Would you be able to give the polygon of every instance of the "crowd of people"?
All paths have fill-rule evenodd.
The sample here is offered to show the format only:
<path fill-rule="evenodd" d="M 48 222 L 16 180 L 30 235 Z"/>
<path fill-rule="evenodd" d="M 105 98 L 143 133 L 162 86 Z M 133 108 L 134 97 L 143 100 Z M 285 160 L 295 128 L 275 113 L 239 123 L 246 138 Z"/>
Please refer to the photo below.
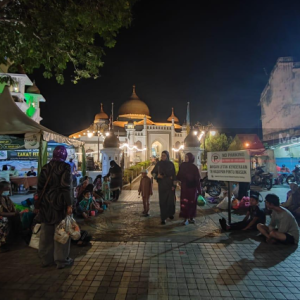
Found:
<path fill-rule="evenodd" d="M 61 243 L 55 238 L 58 225 L 69 216 L 75 215 L 87 220 L 103 212 L 112 201 L 118 201 L 122 186 L 122 170 L 115 161 L 111 161 L 109 173 L 104 176 L 98 175 L 93 182 L 88 176 L 83 177 L 81 182 L 75 189 L 75 194 L 72 185 L 72 175 L 76 170 L 71 160 L 66 164 L 67 152 L 65 146 L 57 146 L 54 151 L 52 160 L 42 168 L 39 177 L 36 196 L 34 201 L 35 209 L 31 220 L 31 224 L 41 223 L 39 247 L 39 253 L 43 267 L 55 264 L 59 269 L 72 264 L 73 260 L 69 257 L 71 238 L 65 243 Z M 147 170 L 143 170 L 139 186 L 138 193 L 142 196 L 143 206 L 143 216 L 150 217 L 150 198 L 153 194 L 152 185 L 154 177 L 158 184 L 159 201 L 161 224 L 165 225 L 168 219 L 174 219 L 176 207 L 176 186 L 181 185 L 180 198 L 180 211 L 179 215 L 183 220 L 183 225 L 194 224 L 197 210 L 197 197 L 202 194 L 199 171 L 194 162 L 194 156 L 190 153 L 185 154 L 185 161 L 180 165 L 178 175 L 167 151 L 162 151 L 161 160 L 155 164 L 149 178 Z M 287 201 L 281 205 L 278 196 L 269 193 L 265 198 L 266 208 L 272 212 L 270 225 L 266 225 L 266 212 L 259 207 L 259 193 L 251 191 L 250 196 L 250 205 L 243 221 L 236 223 L 228 224 L 224 218 L 219 220 L 221 228 L 225 231 L 242 230 L 258 230 L 266 239 L 267 243 L 299 244 L 299 232 L 298 225 L 294 216 L 299 216 L 300 192 L 299 188 L 296 184 L 292 184 Z M 10 240 L 20 230 L 21 222 L 20 214 L 7 194 L 9 190 L 9 182 L 3 180 L 0 184 L 0 248 L 2 252 L 6 251 Z M 82 231 L 74 220 L 72 230 L 80 233 L 80 239 L 75 242 L 79 245 L 86 245 L 91 238 L 86 231 Z"/>

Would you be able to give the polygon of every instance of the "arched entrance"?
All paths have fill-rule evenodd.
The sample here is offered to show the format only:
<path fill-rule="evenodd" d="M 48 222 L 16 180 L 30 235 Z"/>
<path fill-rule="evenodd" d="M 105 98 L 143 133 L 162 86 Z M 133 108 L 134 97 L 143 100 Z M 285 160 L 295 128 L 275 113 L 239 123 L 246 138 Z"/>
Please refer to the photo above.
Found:
<path fill-rule="evenodd" d="M 151 150 L 151 156 L 158 157 L 162 156 L 161 155 L 162 150 L 163 152 L 162 145 L 160 142 L 156 141 L 152 143 Z"/>

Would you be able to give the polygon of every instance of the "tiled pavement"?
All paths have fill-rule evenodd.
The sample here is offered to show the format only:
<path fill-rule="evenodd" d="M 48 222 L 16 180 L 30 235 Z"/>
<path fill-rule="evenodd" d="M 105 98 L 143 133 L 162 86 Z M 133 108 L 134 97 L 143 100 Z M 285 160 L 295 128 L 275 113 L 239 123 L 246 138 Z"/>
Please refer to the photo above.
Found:
<path fill-rule="evenodd" d="M 91 247 L 83 248 L 72 247 L 71 256 L 76 259 L 73 267 L 60 270 L 53 268 L 40 268 L 40 263 L 36 251 L 21 244 L 11 252 L 0 254 L 0 299 L 114 299 L 118 300 L 129 299 L 162 299 L 171 300 L 208 299 L 300 299 L 300 263 L 299 250 L 295 247 L 265 244 L 255 233 L 243 235 L 236 233 L 222 233 L 218 227 L 218 217 L 226 214 L 211 206 L 198 209 L 197 225 L 181 226 L 179 220 L 171 221 L 165 226 L 160 226 L 156 191 L 152 199 L 151 218 L 140 217 L 142 206 L 135 191 L 123 191 L 120 202 L 112 204 L 104 214 L 87 223 L 80 222 L 82 227 L 89 230 L 95 238 Z M 243 216 L 233 215 L 235 221 Z"/>

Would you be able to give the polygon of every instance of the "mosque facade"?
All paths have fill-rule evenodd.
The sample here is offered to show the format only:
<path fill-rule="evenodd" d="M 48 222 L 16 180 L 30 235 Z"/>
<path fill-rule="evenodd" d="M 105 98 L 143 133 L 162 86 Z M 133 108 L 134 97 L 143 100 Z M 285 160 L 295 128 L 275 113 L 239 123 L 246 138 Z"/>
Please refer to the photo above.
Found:
<path fill-rule="evenodd" d="M 105 163 L 105 156 L 110 148 L 107 160 L 115 160 L 120 163 L 122 159 L 126 168 L 133 164 L 148 160 L 153 157 L 160 158 L 161 152 L 165 150 L 169 151 L 171 158 L 176 158 L 179 152 L 183 147 L 184 141 L 187 135 L 187 129 L 189 125 L 189 112 L 187 109 L 187 124 L 180 124 L 179 120 L 175 115 L 173 107 L 170 116 L 166 118 L 166 122 L 156 122 L 152 120 L 149 109 L 146 103 L 141 100 L 136 93 L 135 85 L 133 87 L 132 94 L 128 101 L 124 102 L 119 109 L 115 121 L 113 115 L 113 103 L 110 115 L 104 112 L 103 104 L 101 104 L 100 111 L 95 117 L 94 122 L 88 128 L 70 135 L 71 138 L 79 139 L 85 143 L 85 148 L 87 156 L 92 157 L 95 162 L 100 162 Z"/>

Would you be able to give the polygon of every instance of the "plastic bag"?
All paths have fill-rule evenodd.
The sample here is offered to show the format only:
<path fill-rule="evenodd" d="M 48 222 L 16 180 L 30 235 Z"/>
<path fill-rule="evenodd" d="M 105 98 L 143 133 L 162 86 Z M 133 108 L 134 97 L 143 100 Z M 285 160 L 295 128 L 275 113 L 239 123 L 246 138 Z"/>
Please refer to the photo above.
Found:
<path fill-rule="evenodd" d="M 239 208 L 248 208 L 250 205 L 250 197 L 243 197 L 239 204 Z"/>
<path fill-rule="evenodd" d="M 71 216 L 68 216 L 63 220 L 61 222 L 56 228 L 54 236 L 54 240 L 62 244 L 66 244 L 68 241 L 70 237 L 74 240 L 76 240 L 80 239 L 80 231 L 76 231 L 72 228 L 78 226 L 76 222 Z"/>
<path fill-rule="evenodd" d="M 203 196 L 199 195 L 197 198 L 197 205 L 200 206 L 205 206 L 206 202 L 205 198 Z"/>
<path fill-rule="evenodd" d="M 234 199 L 234 201 L 233 199 L 231 204 L 233 209 L 238 209 L 239 207 L 239 200 L 238 199 Z"/>
<path fill-rule="evenodd" d="M 225 210 L 229 209 L 228 208 L 228 197 L 225 197 L 217 206 L 217 208 Z"/>
<path fill-rule="evenodd" d="M 31 241 L 30 239 L 29 247 L 33 248 L 38 250 L 39 249 L 40 233 L 41 228 L 41 224 L 36 224 L 32 232 Z"/>

